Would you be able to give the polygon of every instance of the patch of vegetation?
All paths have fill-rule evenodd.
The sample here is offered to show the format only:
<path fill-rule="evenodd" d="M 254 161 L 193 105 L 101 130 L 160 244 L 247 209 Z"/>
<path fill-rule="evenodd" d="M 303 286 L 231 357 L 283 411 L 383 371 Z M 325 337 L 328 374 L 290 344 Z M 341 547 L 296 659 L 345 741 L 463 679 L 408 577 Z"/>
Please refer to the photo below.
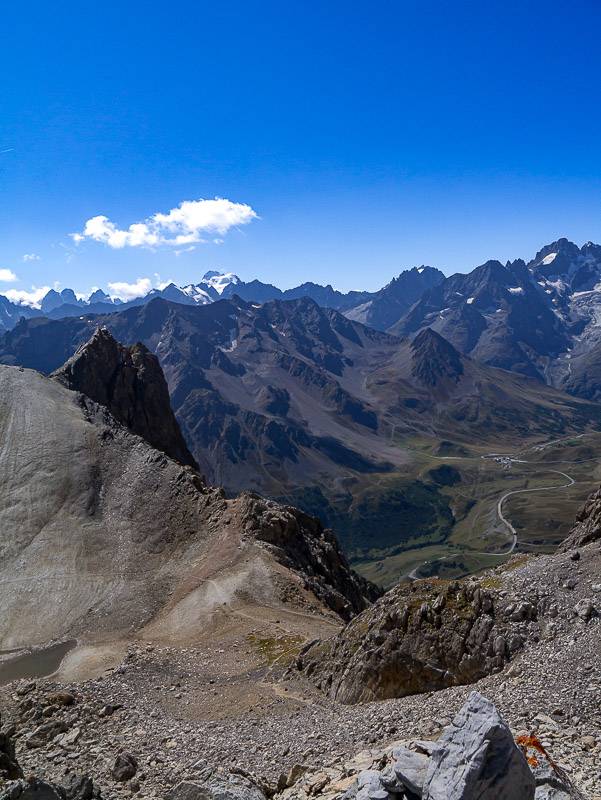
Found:
<path fill-rule="evenodd" d="M 338 497 L 336 501 L 330 500 L 323 492 L 321 486 L 304 486 L 288 494 L 273 498 L 279 503 L 283 503 L 300 509 L 313 517 L 317 517 L 326 528 L 338 529 L 346 511 L 350 506 L 353 500 L 350 492 Z"/>
<path fill-rule="evenodd" d="M 278 663 L 283 666 L 289 666 L 299 654 L 305 640 L 300 636 L 286 635 L 271 637 L 260 637 L 250 633 L 247 638 L 252 647 L 262 656 L 268 666 Z"/>
<path fill-rule="evenodd" d="M 476 505 L 476 500 L 473 498 L 468 498 L 460 496 L 456 498 L 454 508 L 454 514 L 456 521 L 465 518 Z"/>
<path fill-rule="evenodd" d="M 506 572 L 512 571 L 517 569 L 524 565 L 529 559 L 529 554 L 523 554 L 525 555 L 515 557 L 511 560 L 503 565 L 502 569 Z"/>
<path fill-rule="evenodd" d="M 480 584 L 483 588 L 492 590 L 501 589 L 503 585 L 502 581 L 498 577 L 492 576 L 488 576 L 480 579 Z"/>

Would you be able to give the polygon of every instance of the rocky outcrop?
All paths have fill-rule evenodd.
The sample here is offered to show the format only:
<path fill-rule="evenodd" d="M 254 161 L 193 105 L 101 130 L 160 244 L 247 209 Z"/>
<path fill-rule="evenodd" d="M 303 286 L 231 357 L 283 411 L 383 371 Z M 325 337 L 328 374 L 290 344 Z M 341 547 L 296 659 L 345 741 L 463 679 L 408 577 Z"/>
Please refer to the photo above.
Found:
<path fill-rule="evenodd" d="M 575 524 L 568 535 L 559 548 L 559 552 L 564 552 L 587 545 L 594 542 L 601 541 L 601 489 L 598 489 L 590 495 L 583 506 L 579 511 L 577 515 Z"/>
<path fill-rule="evenodd" d="M 348 624 L 336 637 L 311 644 L 298 658 L 297 667 L 332 698 L 344 703 L 353 703 L 397 697 L 471 683 L 502 668 L 521 647 L 536 626 L 537 597 L 504 597 L 475 580 L 461 582 L 421 581 L 409 586 L 396 587 Z"/>
<path fill-rule="evenodd" d="M 53 373 L 54 378 L 70 389 L 78 391 L 98 403 L 107 407 L 115 418 L 135 433 L 141 436 L 153 446 L 183 464 L 198 468 L 185 442 L 170 404 L 168 388 L 158 359 L 141 342 L 126 348 L 117 341 L 106 328 L 98 328 L 89 341 L 82 345 L 62 367 Z"/>
<path fill-rule="evenodd" d="M 346 621 L 364 609 L 381 595 L 380 589 L 351 570 L 334 534 L 323 527 L 319 520 L 289 506 L 283 506 L 252 494 L 244 494 L 242 498 L 242 517 L 246 533 L 265 545 L 279 562 L 302 577 L 304 588 L 310 591 Z"/>

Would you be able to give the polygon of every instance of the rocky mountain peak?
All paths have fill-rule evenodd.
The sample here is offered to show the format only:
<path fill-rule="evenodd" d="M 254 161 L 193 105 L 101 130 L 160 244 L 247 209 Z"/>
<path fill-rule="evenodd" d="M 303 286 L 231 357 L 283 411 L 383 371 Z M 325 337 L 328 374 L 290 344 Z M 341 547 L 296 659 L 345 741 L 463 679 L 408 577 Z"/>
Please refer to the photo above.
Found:
<path fill-rule="evenodd" d="M 106 328 L 99 327 L 88 341 L 80 347 L 66 363 L 53 374 L 54 378 L 69 388 L 80 392 L 96 402 L 107 407 L 114 417 L 132 431 L 147 440 L 150 444 L 181 463 L 197 468 L 196 463 L 186 445 L 171 407 L 167 384 L 157 358 L 141 342 L 128 347 L 120 344 Z"/>
<path fill-rule="evenodd" d="M 439 270 L 430 266 L 422 265 L 401 272 L 398 276 L 393 278 L 384 288 L 377 293 L 377 296 L 390 299 L 394 297 L 403 299 L 410 304 L 420 297 L 424 290 L 431 288 L 439 284 L 445 277 L 443 273 Z"/>
<path fill-rule="evenodd" d="M 475 269 L 472 273 L 467 276 L 468 283 L 474 292 L 489 292 L 492 298 L 498 296 L 498 289 L 504 289 L 515 281 L 514 271 L 508 265 L 504 265 L 497 260 L 489 260 Z"/>
<path fill-rule="evenodd" d="M 569 313 L 569 304 L 572 293 L 591 291 L 601 279 L 601 247 L 590 242 L 586 243 L 582 248 L 565 238 L 560 239 L 542 248 L 537 254 L 534 260 L 528 265 L 534 277 L 550 298 L 550 302 L 565 313 Z"/>
<path fill-rule="evenodd" d="M 92 305 L 96 303 L 111 303 L 111 299 L 109 295 L 101 289 L 98 289 L 91 293 L 89 300 L 89 304 Z"/>
<path fill-rule="evenodd" d="M 49 312 L 63 305 L 80 305 L 80 302 L 72 289 L 66 288 L 59 292 L 53 289 L 48 291 L 41 301 L 40 307 L 43 313 Z"/>
<path fill-rule="evenodd" d="M 557 240 L 546 245 L 538 251 L 533 262 L 537 264 L 548 258 L 548 263 L 551 263 L 551 256 L 557 257 L 560 256 L 572 260 L 577 258 L 581 252 L 577 245 L 569 240 L 565 237 L 562 237 Z"/>
<path fill-rule="evenodd" d="M 426 328 L 417 335 L 412 344 L 413 361 L 412 374 L 429 387 L 434 387 L 446 380 L 457 382 L 464 371 L 462 360 L 458 351 L 445 339 L 430 328 Z"/>

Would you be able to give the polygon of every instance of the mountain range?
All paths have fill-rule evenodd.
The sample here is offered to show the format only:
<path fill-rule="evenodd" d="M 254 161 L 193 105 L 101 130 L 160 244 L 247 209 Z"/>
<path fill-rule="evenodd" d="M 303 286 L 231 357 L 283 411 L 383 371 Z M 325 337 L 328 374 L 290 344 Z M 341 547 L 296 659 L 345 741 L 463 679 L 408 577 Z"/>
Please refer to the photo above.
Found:
<path fill-rule="evenodd" d="M 601 246 L 588 243 L 580 248 L 563 238 L 541 249 L 530 263 L 518 260 L 504 265 L 497 261 L 489 261 L 467 274 L 457 274 L 426 291 L 415 305 L 390 328 L 392 332 L 411 336 L 425 327 L 431 327 L 450 341 L 460 350 L 485 363 L 527 374 L 555 385 L 570 384 L 571 361 L 594 349 L 598 342 L 597 323 L 601 283 Z"/>
<path fill-rule="evenodd" d="M 56 320 L 41 317 L 23 321 L 0 338 L 0 363 L 33 368 L 50 375 L 101 327 L 128 346 L 137 344 L 155 354 L 164 372 L 172 406 L 193 459 L 211 483 L 223 485 L 230 494 L 248 489 L 296 503 L 334 526 L 345 547 L 352 551 L 368 548 L 393 548 L 417 535 L 445 536 L 453 521 L 449 500 L 434 483 L 419 476 L 410 442 L 453 441 L 465 448 L 496 448 L 502 439 L 506 446 L 575 434 L 601 425 L 601 406 L 572 397 L 529 377 L 487 365 L 466 356 L 435 331 L 426 328 L 413 339 L 398 337 L 369 327 L 307 299 L 250 303 L 236 296 L 206 305 L 185 305 L 155 298 L 150 303 L 103 315 L 87 314 Z M 82 372 L 77 355 L 70 369 Z"/>
<path fill-rule="evenodd" d="M 425 328 L 436 330 L 461 352 L 485 364 L 521 373 L 586 399 L 599 399 L 601 393 L 601 246 L 588 241 L 581 248 L 564 238 L 543 247 L 529 263 L 519 259 L 505 264 L 491 259 L 467 273 L 458 273 L 446 278 L 440 270 L 424 266 L 406 270 L 377 292 L 353 291 L 344 294 L 330 287 L 308 282 L 287 291 L 257 280 L 244 282 L 232 273 L 207 272 L 199 283 L 178 287 L 173 283 L 125 303 L 97 289 L 85 300 L 77 297 L 71 289 L 50 290 L 37 307 L 17 304 L 0 295 L 0 330 L 11 330 L 21 318 L 46 317 L 56 319 L 88 313 L 102 314 L 146 305 L 157 297 L 188 306 L 207 305 L 221 299 L 231 299 L 236 296 L 248 302 L 260 304 L 274 300 L 312 299 L 322 307 L 337 310 L 349 319 L 395 335 L 412 337 Z"/>
<path fill-rule="evenodd" d="M 157 297 L 186 305 L 206 305 L 222 298 L 239 297 L 250 302 L 261 303 L 273 300 L 292 300 L 308 297 L 323 306 L 349 313 L 350 317 L 384 330 L 415 302 L 424 291 L 444 279 L 443 273 L 430 267 L 418 267 L 403 272 L 389 284 L 378 292 L 352 291 L 345 293 L 336 290 L 330 285 L 323 286 L 309 281 L 286 291 L 257 280 L 244 282 L 233 273 L 207 272 L 199 283 L 178 287 L 173 282 L 159 289 L 153 289 L 145 295 L 125 302 L 97 289 L 86 298 L 78 297 L 72 289 L 66 288 L 60 291 L 51 288 L 38 304 L 17 303 L 0 294 L 0 330 L 10 330 L 22 317 L 29 318 L 44 316 L 55 318 L 78 315 L 84 310 L 91 313 L 102 313 L 146 304 Z"/>

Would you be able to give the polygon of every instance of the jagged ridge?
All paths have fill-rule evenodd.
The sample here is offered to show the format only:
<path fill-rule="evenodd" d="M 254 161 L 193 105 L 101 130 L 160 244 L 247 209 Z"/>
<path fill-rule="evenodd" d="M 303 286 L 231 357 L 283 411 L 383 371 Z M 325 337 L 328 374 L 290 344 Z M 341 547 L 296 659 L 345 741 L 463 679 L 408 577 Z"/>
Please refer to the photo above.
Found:
<path fill-rule="evenodd" d="M 52 377 L 70 389 L 78 391 L 95 401 L 107 407 L 114 417 L 155 447 L 181 463 L 197 469 L 197 465 L 184 440 L 170 404 L 168 388 L 158 360 L 141 342 L 127 348 L 116 341 L 106 328 L 100 327 Z"/>

